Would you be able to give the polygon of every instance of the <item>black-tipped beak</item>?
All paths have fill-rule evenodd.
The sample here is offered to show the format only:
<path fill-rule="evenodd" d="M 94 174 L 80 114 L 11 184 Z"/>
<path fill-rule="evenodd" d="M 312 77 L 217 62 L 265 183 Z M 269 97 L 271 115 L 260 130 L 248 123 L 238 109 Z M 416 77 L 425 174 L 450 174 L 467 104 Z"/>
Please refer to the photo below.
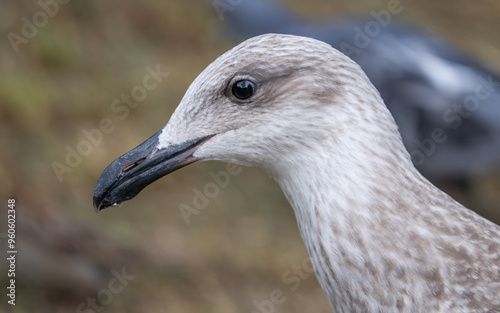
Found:
<path fill-rule="evenodd" d="M 172 145 L 158 150 L 158 142 L 161 131 L 160 131 L 132 150 L 112 162 L 103 172 L 99 178 L 94 190 L 93 203 L 96 212 L 130 199 L 134 198 L 142 189 L 156 180 L 180 168 L 197 161 L 193 154 L 200 145 L 211 138 L 213 135 L 196 138 L 176 145 Z"/>

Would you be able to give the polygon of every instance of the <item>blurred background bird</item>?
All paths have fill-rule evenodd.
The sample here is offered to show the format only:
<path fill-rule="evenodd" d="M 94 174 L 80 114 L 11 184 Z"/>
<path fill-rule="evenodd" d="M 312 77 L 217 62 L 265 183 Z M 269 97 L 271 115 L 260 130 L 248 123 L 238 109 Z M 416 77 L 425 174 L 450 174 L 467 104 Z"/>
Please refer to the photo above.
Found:
<path fill-rule="evenodd" d="M 0 9 L 5 13 L 0 21 L 3 39 L 0 45 L 0 180 L 0 199 L 5 209 L 0 220 L 0 247 L 6 252 L 7 199 L 16 198 L 18 214 L 17 306 L 11 307 L 4 296 L 2 307 L 17 312 L 98 312 L 86 302 L 94 297 L 102 312 L 199 311 L 209 312 L 260 311 L 273 307 L 275 312 L 329 311 L 327 301 L 311 271 L 292 211 L 277 186 L 260 171 L 244 167 L 213 195 L 214 174 L 227 170 L 225 164 L 211 162 L 195 164 L 157 182 L 142 192 L 136 199 L 96 215 L 92 208 L 92 191 L 102 170 L 113 160 L 159 130 L 175 108 L 192 80 L 216 57 L 245 38 L 264 32 L 290 32 L 317 38 L 343 50 L 362 66 L 383 96 L 397 120 L 409 151 L 422 151 L 426 160 L 417 168 L 461 202 L 498 223 L 500 219 L 500 176 L 498 172 L 498 86 L 466 118 L 462 116 L 460 127 L 453 129 L 457 122 L 446 121 L 442 116 L 451 104 L 463 102 L 480 84 L 476 76 L 495 79 L 500 67 L 500 39 L 495 31 L 500 17 L 500 4 L 493 0 L 478 5 L 467 1 L 360 1 L 354 2 L 313 0 L 280 2 L 240 0 L 191 1 L 94 1 L 61 3 L 48 0 L 39 2 L 0 2 Z M 103 298 L 115 273 L 125 268 L 134 279 L 111 299 Z M 373 37 L 364 28 L 384 11 L 389 11 L 396 4 L 399 12 Z M 448 137 L 428 155 L 414 140 L 430 139 L 435 128 L 442 128 Z M 149 68 L 168 73 L 154 88 L 142 89 Z M 363 49 L 356 49 L 357 27 L 371 40 Z M 285 301 L 272 303 L 272 292 L 282 290 Z M 1 260 L 0 282 L 7 284 L 5 259 Z M 182 204 L 198 211 L 186 219 L 181 210 Z"/>

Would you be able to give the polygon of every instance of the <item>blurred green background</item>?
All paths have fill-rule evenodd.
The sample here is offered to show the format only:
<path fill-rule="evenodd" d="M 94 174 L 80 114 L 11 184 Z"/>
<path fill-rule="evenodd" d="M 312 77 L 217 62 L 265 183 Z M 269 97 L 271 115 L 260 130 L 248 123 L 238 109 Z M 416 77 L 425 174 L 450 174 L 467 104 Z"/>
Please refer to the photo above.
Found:
<path fill-rule="evenodd" d="M 165 125 L 192 80 L 215 58 L 236 44 L 223 36 L 224 22 L 218 18 L 211 1 L 97 1 L 66 1 L 45 23 L 38 13 L 43 9 L 37 1 L 0 1 L 2 39 L 0 47 L 0 198 L 5 209 L 9 198 L 16 198 L 18 240 L 16 306 L 7 305 L 5 292 L 0 296 L 1 308 L 15 312 L 199 312 L 257 312 L 256 303 L 265 304 L 275 289 L 281 290 L 286 299 L 274 307 L 274 312 L 330 312 L 326 299 L 314 276 L 305 271 L 307 254 L 299 234 L 293 213 L 277 185 L 258 169 L 245 168 L 197 215 L 192 215 L 188 225 L 178 208 L 181 203 L 192 206 L 195 189 L 202 190 L 212 179 L 208 173 L 225 170 L 226 164 L 211 162 L 194 164 L 162 179 L 148 187 L 134 200 L 96 215 L 92 207 L 92 191 L 100 173 L 113 160 L 151 136 Z M 410 1 L 398 17 L 438 33 L 489 68 L 500 72 L 500 2 L 493 0 L 478 1 Z M 387 7 L 387 1 L 358 1 L 295 0 L 287 2 L 294 11 L 312 20 L 364 14 Z M 497 174 L 476 178 L 471 193 L 466 195 L 442 185 L 457 199 L 492 216 L 498 216 L 500 178 Z M 113 102 L 142 84 L 148 67 L 157 67 L 169 74 L 122 120 L 112 109 Z M 53 167 L 55 161 L 65 165 L 68 151 L 83 147 L 84 133 L 98 128 L 100 120 L 112 119 L 114 130 L 95 140 L 84 156 L 58 178 Z M 44 26 L 29 30 L 32 38 L 19 39 L 11 34 L 22 35 L 24 24 L 34 19 Z M 1 286 L 7 285 L 7 265 L 2 257 Z M 90 305 L 91 298 L 99 298 L 107 304 L 94 308 Z M 6 234 L 6 216 L 3 212 L 0 233 Z M 123 282 L 115 278 L 123 271 L 129 276 Z M 2 250 L 7 251 L 5 237 L 1 237 Z"/>

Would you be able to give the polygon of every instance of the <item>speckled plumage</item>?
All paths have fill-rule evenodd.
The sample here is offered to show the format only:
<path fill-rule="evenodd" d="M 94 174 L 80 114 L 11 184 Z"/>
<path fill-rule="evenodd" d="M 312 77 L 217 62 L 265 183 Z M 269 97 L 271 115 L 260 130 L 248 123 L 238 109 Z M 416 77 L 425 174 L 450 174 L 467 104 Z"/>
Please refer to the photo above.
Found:
<path fill-rule="evenodd" d="M 500 312 L 500 227 L 486 220 L 459 204 L 423 178 L 413 166 L 400 138 L 395 122 L 375 89 L 357 64 L 325 43 L 307 38 L 287 35 L 269 34 L 250 39 L 224 54 L 205 69 L 193 83 L 161 135 L 159 148 L 202 136 L 217 134 L 199 147 L 194 156 L 201 160 L 219 160 L 262 168 L 279 183 L 295 212 L 301 233 L 312 260 L 317 277 L 335 312 Z M 257 85 L 255 96 L 240 102 L 231 95 L 231 84 L 242 79 L 249 79 Z"/>

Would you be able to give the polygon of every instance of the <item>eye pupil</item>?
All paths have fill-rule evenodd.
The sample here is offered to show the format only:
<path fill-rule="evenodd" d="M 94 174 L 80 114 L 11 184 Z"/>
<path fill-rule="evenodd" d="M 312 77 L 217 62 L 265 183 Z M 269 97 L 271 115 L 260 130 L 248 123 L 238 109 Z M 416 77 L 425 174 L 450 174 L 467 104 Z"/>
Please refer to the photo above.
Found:
<path fill-rule="evenodd" d="M 232 88 L 232 92 L 235 97 L 242 100 L 250 98 L 254 93 L 255 91 L 255 84 L 252 82 L 248 80 L 240 80 L 235 83 Z"/>

